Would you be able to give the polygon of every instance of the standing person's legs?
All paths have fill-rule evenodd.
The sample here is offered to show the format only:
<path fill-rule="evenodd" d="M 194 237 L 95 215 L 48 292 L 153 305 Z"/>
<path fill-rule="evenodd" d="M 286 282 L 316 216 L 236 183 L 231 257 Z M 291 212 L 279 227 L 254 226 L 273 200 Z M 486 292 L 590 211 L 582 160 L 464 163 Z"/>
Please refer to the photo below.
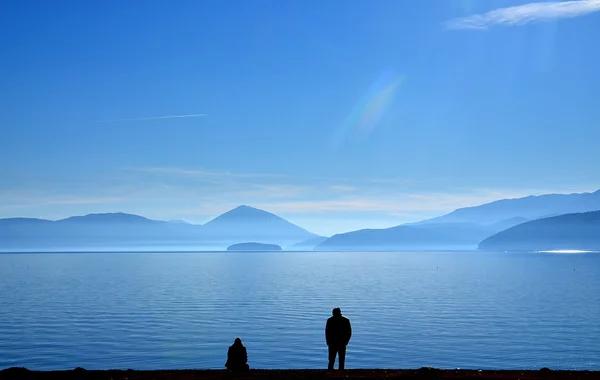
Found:
<path fill-rule="evenodd" d="M 328 346 L 328 358 L 329 356 L 328 370 L 333 370 L 334 368 L 335 359 L 337 351 L 337 347 L 334 345 L 332 344 Z"/>
<path fill-rule="evenodd" d="M 347 346 L 343 345 L 338 347 L 338 352 L 339 368 L 340 370 L 344 370 L 345 363 L 346 347 Z"/>

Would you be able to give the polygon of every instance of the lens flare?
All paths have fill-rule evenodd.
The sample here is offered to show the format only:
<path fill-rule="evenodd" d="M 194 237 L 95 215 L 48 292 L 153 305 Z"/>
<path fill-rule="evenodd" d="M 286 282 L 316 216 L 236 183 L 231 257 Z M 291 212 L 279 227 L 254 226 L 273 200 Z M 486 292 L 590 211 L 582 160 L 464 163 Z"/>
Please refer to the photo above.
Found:
<path fill-rule="evenodd" d="M 405 80 L 403 78 L 396 76 L 388 71 L 380 76 L 378 80 L 372 84 L 368 92 L 355 105 L 350 113 L 336 131 L 334 139 L 334 147 L 339 146 L 344 139 L 349 135 L 357 133 L 368 135 L 375 129 L 393 102 L 399 88 Z"/>

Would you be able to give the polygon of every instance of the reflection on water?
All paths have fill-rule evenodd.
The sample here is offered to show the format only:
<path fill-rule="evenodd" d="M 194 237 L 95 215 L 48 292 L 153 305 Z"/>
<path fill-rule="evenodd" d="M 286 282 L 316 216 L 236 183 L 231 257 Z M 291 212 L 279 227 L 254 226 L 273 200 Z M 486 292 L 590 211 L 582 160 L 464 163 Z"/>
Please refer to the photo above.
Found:
<path fill-rule="evenodd" d="M 600 292 L 600 254 L 563 255 L 460 252 L 418 253 L 298 253 L 192 253 L 0 254 L 0 367 L 23 366 L 33 369 L 102 368 L 223 368 L 227 348 L 236 336 L 241 336 L 248 351 L 250 366 L 257 368 L 323 368 L 328 365 L 323 326 L 336 305 L 352 320 L 353 336 L 347 352 L 347 368 L 395 367 L 498 368 L 600 368 Z"/>
<path fill-rule="evenodd" d="M 588 253 L 593 253 L 597 251 L 581 250 L 548 250 L 546 251 L 537 251 L 535 252 L 548 253 L 565 254 L 569 254 Z"/>

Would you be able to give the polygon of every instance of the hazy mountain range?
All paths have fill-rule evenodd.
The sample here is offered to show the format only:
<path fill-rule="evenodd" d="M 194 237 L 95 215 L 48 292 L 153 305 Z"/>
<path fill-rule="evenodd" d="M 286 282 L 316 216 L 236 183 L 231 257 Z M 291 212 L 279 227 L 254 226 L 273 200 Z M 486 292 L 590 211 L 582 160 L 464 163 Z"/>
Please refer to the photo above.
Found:
<path fill-rule="evenodd" d="M 402 225 L 385 229 L 366 229 L 335 235 L 318 245 L 315 249 L 320 250 L 428 250 L 451 249 L 474 249 L 480 241 L 498 231 L 493 228 L 472 223 L 432 223 L 421 225 Z"/>
<path fill-rule="evenodd" d="M 27 249 L 68 248 L 72 247 L 89 249 L 109 247 L 116 248 L 138 247 L 142 246 L 179 247 L 183 246 L 201 249 L 223 249 L 233 244 L 253 241 L 270 244 L 291 245 L 317 236 L 271 213 L 247 206 L 240 206 L 223 214 L 203 225 L 196 225 L 178 221 L 174 222 L 158 221 L 131 214 L 117 213 L 93 214 L 78 216 L 56 221 L 27 218 L 16 218 L 0 219 L 0 249 Z"/>
<path fill-rule="evenodd" d="M 501 200 L 477 206 L 457 209 L 449 214 L 415 223 L 411 223 L 387 229 L 361 230 L 335 235 L 318 245 L 315 250 L 398 250 L 419 249 L 426 250 L 449 249 L 476 249 L 481 241 L 502 231 L 529 221 L 555 215 L 600 210 L 600 190 L 593 193 L 569 194 L 553 194 Z"/>
<path fill-rule="evenodd" d="M 318 236 L 307 240 L 305 240 L 288 247 L 288 250 L 297 250 L 295 251 L 301 250 L 299 251 L 306 250 L 312 250 L 317 246 L 328 239 L 327 237 L 322 236 Z"/>
<path fill-rule="evenodd" d="M 581 250 L 600 250 L 600 211 L 575 213 L 540 219 L 521 224 L 500 232 L 482 241 L 479 245 L 479 249 L 494 250 L 566 250 L 570 249 Z"/>
<path fill-rule="evenodd" d="M 56 221 L 30 218 L 16 218 L 0 219 L 0 249 L 6 250 L 85 249 L 152 247 L 160 248 L 179 247 L 189 247 L 195 249 L 224 249 L 230 245 L 248 242 L 279 245 L 289 250 L 399 250 L 476 249 L 478 245 L 482 249 L 544 249 L 555 246 L 577 248 L 578 242 L 586 241 L 578 246 L 594 246 L 594 239 L 583 238 L 596 230 L 596 220 L 591 216 L 561 216 L 567 219 L 544 218 L 550 216 L 600 210 L 600 190 L 593 193 L 571 194 L 553 194 L 501 200 L 477 206 L 458 209 L 446 215 L 426 220 L 385 229 L 367 229 L 335 235 L 329 238 L 318 236 L 274 214 L 248 206 L 240 206 L 217 217 L 203 225 L 192 224 L 181 221 L 157 221 L 135 215 L 119 213 L 93 214 L 68 218 Z M 562 241 L 556 236 L 564 236 Z"/>
<path fill-rule="evenodd" d="M 522 218 L 530 220 L 570 213 L 576 213 L 600 210 L 600 190 L 592 193 L 558 194 L 551 194 L 536 196 L 529 196 L 521 198 L 499 200 L 478 206 L 461 208 L 445 215 L 420 222 L 420 224 L 431 223 L 453 223 L 462 222 L 475 223 L 483 225 L 491 225 L 508 221 L 515 218 Z"/>

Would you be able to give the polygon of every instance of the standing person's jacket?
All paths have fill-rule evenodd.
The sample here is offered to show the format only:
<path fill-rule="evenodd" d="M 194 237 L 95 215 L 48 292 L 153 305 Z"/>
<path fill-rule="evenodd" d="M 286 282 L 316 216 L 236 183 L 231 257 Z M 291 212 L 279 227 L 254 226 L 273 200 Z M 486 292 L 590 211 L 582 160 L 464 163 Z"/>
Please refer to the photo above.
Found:
<path fill-rule="evenodd" d="M 326 330 L 325 332 L 327 345 L 343 346 L 347 345 L 351 337 L 352 333 L 351 325 L 349 319 L 343 316 L 333 316 L 328 319 L 326 325 Z"/>

